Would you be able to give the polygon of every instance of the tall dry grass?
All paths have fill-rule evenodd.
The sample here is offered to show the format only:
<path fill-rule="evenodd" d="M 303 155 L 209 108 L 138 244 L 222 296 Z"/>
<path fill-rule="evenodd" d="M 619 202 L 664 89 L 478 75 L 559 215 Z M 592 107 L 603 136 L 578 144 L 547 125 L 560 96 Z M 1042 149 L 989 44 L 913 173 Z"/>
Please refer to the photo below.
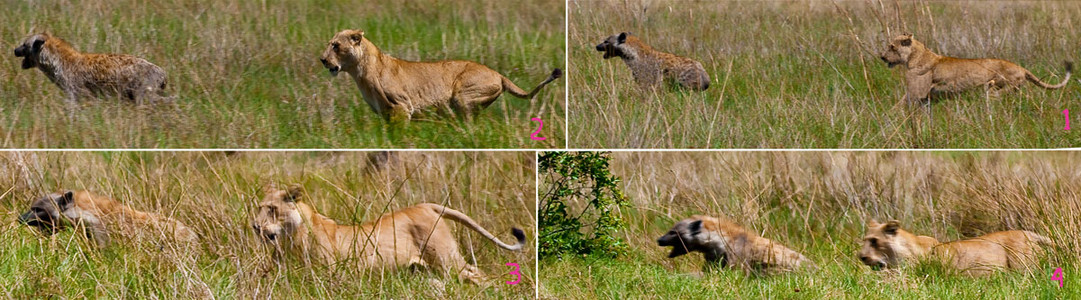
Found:
<path fill-rule="evenodd" d="M 204 297 L 207 290 L 218 298 L 410 298 L 440 297 L 459 298 L 487 297 L 528 298 L 534 295 L 533 263 L 536 253 L 531 246 L 520 252 L 503 251 L 467 228 L 452 224 L 463 255 L 491 277 L 490 287 L 474 286 L 437 272 L 414 271 L 382 272 L 356 269 L 352 264 L 306 266 L 301 259 L 287 259 L 277 265 L 249 226 L 261 197 L 260 190 L 265 184 L 302 184 L 309 196 L 305 200 L 321 213 L 343 224 L 357 224 L 394 210 L 422 202 L 442 203 L 466 213 L 499 237 L 511 240 L 510 227 L 523 228 L 531 244 L 535 238 L 534 153 L 498 152 L 395 152 L 389 160 L 370 160 L 366 152 L 245 152 L 230 154 L 215 152 L 11 152 L 0 155 L 0 186 L 4 187 L 0 202 L 0 241 L 0 297 L 33 298 L 45 297 L 168 298 Z M 94 249 L 71 229 L 48 238 L 15 221 L 35 197 L 62 189 L 87 189 L 112 197 L 134 208 L 170 216 L 192 227 L 202 238 L 195 261 L 188 262 L 160 252 L 119 241 L 104 249 Z M 519 263 L 523 281 L 514 287 L 502 283 L 513 279 L 506 262 Z M 433 278 L 447 284 L 442 292 L 428 286 Z"/>
<path fill-rule="evenodd" d="M 904 89 L 902 66 L 891 70 L 877 58 L 891 36 L 909 31 L 939 54 L 963 57 L 996 57 L 1016 62 L 1046 81 L 1056 83 L 1064 77 L 1063 60 L 1077 61 L 1081 2 L 1069 1 L 655 1 L 569 1 L 569 43 L 570 125 L 572 146 L 586 148 L 1051 148 L 1081 145 L 1081 136 L 1075 130 L 1065 131 L 1063 109 L 1078 110 L 1079 85 L 1073 82 L 1060 91 L 1047 91 L 1030 85 L 995 100 L 979 90 L 954 96 L 934 104 L 930 113 L 902 104 Z M 593 47 L 607 36 L 630 31 L 654 48 L 701 61 L 713 80 L 709 90 L 699 93 L 666 88 L 655 91 L 638 89 L 627 67 L 617 59 L 603 60 Z M 1075 125 L 1080 120 L 1075 112 L 1071 117 Z"/>

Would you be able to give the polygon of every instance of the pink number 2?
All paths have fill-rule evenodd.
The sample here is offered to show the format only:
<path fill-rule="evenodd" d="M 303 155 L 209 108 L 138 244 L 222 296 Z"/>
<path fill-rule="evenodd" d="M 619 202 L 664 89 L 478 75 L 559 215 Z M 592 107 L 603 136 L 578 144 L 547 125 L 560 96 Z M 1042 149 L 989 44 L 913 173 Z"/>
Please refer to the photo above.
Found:
<path fill-rule="evenodd" d="M 1056 268 L 1053 273 L 1053 275 L 1051 279 L 1054 281 L 1059 281 L 1060 285 L 1060 289 L 1063 285 L 1063 279 L 1062 268 Z"/>
<path fill-rule="evenodd" d="M 1063 111 L 1063 112 L 1065 116 L 1065 130 L 1070 130 L 1070 122 L 1069 113 L 1068 109 L 1066 110 Z"/>
<path fill-rule="evenodd" d="M 531 121 L 535 121 L 539 123 L 539 125 L 536 131 L 531 134 L 530 137 L 533 140 L 544 140 L 547 138 L 543 137 L 538 137 L 538 135 L 542 129 L 543 127 L 543 121 L 539 118 L 531 118 Z"/>
<path fill-rule="evenodd" d="M 510 285 L 514 285 L 518 284 L 521 280 L 521 277 L 520 268 L 518 264 L 514 263 L 508 263 L 504 264 L 507 266 L 511 266 L 515 267 L 515 270 L 510 272 L 509 274 L 516 275 L 517 279 L 513 281 L 508 281 L 505 283 Z"/>

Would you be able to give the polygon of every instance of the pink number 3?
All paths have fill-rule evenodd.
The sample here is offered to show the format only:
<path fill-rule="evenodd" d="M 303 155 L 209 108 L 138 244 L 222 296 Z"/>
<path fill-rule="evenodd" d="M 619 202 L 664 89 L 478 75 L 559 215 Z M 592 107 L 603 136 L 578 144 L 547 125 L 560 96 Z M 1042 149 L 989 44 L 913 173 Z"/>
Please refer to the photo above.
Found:
<path fill-rule="evenodd" d="M 505 283 L 510 285 L 514 285 L 518 284 L 521 280 L 521 277 L 520 268 L 518 264 L 514 263 L 508 263 L 504 264 L 507 266 L 511 266 L 515 267 L 515 270 L 510 272 L 509 274 L 516 275 L 517 279 L 513 281 L 508 281 Z"/>
<path fill-rule="evenodd" d="M 543 137 L 538 137 L 537 135 L 539 134 L 543 127 L 543 122 L 541 119 L 537 118 L 531 118 L 531 121 L 535 121 L 539 123 L 539 125 L 536 131 L 531 134 L 530 138 L 533 140 L 544 140 L 547 138 Z"/>
<path fill-rule="evenodd" d="M 1062 268 L 1056 268 L 1053 273 L 1053 275 L 1051 279 L 1054 281 L 1058 281 L 1060 284 L 1060 289 L 1063 285 L 1063 279 Z"/>

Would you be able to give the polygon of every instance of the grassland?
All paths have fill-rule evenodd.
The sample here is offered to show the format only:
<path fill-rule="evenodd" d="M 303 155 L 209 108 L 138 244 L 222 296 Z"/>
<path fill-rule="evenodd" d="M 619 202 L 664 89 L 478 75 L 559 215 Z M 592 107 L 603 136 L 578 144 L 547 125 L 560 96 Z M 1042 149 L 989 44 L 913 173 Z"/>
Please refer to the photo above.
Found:
<path fill-rule="evenodd" d="M 507 148 L 547 148 L 564 146 L 565 84 L 560 80 L 548 87 L 532 101 L 504 95 L 471 123 L 437 116 L 427 116 L 396 133 L 368 107 L 349 76 L 331 77 L 317 60 L 330 38 L 340 29 L 363 29 L 369 39 L 386 53 L 402 59 L 429 61 L 449 59 L 473 60 L 489 66 L 529 90 L 556 68 L 565 67 L 565 6 L 563 1 L 531 1 L 514 4 L 496 0 L 468 1 L 413 0 L 409 1 L 186 1 L 91 1 L 17 1 L 6 4 L 0 18 L 10 21 L 0 31 L 10 50 L 32 32 L 49 31 L 87 52 L 125 53 L 140 56 L 164 68 L 169 75 L 170 94 L 177 96 L 176 106 L 140 107 L 112 99 L 84 102 L 74 116 L 67 116 L 62 92 L 37 70 L 20 70 L 20 58 L 3 54 L 0 65 L 0 148 Z M 544 120 L 543 142 L 528 138 L 537 127 L 533 117 Z"/>
<path fill-rule="evenodd" d="M 845 299 L 985 299 L 1078 298 L 1081 267 L 1081 174 L 1077 170 L 1081 155 L 1068 152 L 910 152 L 642 153 L 612 153 L 612 174 L 623 178 L 623 190 L 633 204 L 620 212 L 628 227 L 621 235 L 631 248 L 629 255 L 612 259 L 573 257 L 562 260 L 548 259 L 540 261 L 540 295 L 542 299 L 647 298 L 653 299 L 766 298 Z M 867 219 L 899 219 L 909 231 L 947 241 L 1008 229 L 1029 229 L 1048 236 L 1058 243 L 1032 272 L 1004 272 L 985 278 L 971 278 L 955 274 L 945 267 L 928 262 L 910 265 L 897 271 L 872 271 L 856 258 Z M 759 234 L 798 250 L 818 265 L 819 269 L 767 277 L 749 276 L 731 269 L 700 274 L 704 262 L 699 253 L 669 260 L 667 248 L 658 247 L 655 241 L 677 221 L 693 214 L 706 214 L 728 218 Z M 1063 289 L 1051 279 L 1054 268 L 1062 268 L 1066 277 Z"/>
<path fill-rule="evenodd" d="M 487 288 L 465 283 L 437 272 L 405 271 L 384 273 L 358 270 L 350 264 L 306 266 L 301 260 L 290 258 L 277 265 L 249 227 L 264 184 L 303 184 L 309 196 L 306 200 L 322 213 L 344 224 L 356 224 L 393 210 L 421 202 L 442 203 L 461 210 L 505 240 L 511 227 L 524 228 L 531 244 L 535 239 L 534 153 L 494 152 L 450 152 L 428 153 L 402 152 L 382 168 L 374 168 L 363 153 L 331 153 L 243 152 L 234 154 L 189 152 L 171 153 L 140 152 L 6 153 L 0 157 L 0 186 L 4 186 L 0 199 L 0 259 L 0 298 L 187 298 L 205 296 L 199 292 L 208 290 L 217 298 L 327 299 L 422 298 L 533 298 L 535 293 L 535 252 L 530 246 L 521 252 L 504 251 L 462 226 L 452 225 L 464 256 L 488 274 L 492 283 Z M 184 263 L 160 251 L 132 246 L 122 241 L 103 249 L 93 248 L 72 229 L 47 237 L 15 221 L 35 197 L 61 189 L 87 189 L 113 197 L 137 209 L 163 213 L 186 223 L 201 236 L 201 248 L 194 263 Z M 523 282 L 513 286 L 502 283 L 513 279 L 505 262 L 519 263 Z M 443 294 L 427 286 L 433 278 L 445 282 Z"/>
<path fill-rule="evenodd" d="M 1073 1 L 581 1 L 569 1 L 569 68 L 570 79 L 569 119 L 571 148 L 1052 148 L 1081 146 L 1081 131 L 1066 131 L 1063 110 L 1070 109 L 1072 124 L 1081 124 L 1081 86 L 1074 81 L 1061 90 L 1047 91 L 1031 85 L 995 100 L 979 90 L 952 96 L 935 103 L 929 112 L 904 104 L 903 66 L 890 70 L 878 57 L 891 36 L 909 31 L 939 54 L 960 57 L 995 57 L 1017 62 L 1047 82 L 1060 83 L 1064 75 L 1063 60 L 1077 61 L 1081 2 Z M 617 59 L 603 60 L 593 47 L 609 35 L 629 31 L 657 49 L 700 60 L 713 81 L 709 90 L 699 93 L 667 88 L 655 91 L 638 89 L 627 67 Z"/>

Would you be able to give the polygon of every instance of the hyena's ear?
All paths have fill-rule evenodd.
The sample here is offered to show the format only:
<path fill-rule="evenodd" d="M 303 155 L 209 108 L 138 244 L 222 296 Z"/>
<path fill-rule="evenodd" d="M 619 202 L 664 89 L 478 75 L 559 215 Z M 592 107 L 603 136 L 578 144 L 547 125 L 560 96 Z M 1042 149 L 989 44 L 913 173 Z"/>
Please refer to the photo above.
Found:
<path fill-rule="evenodd" d="M 691 222 L 688 227 L 689 232 L 693 235 L 699 233 L 701 230 L 703 221 L 701 220 L 696 220 L 692 222 Z"/>
<path fill-rule="evenodd" d="M 303 191 L 301 185 L 293 185 L 289 187 L 289 188 L 283 200 L 286 202 L 297 202 L 303 195 Z"/>
<path fill-rule="evenodd" d="M 627 32 L 623 32 L 618 36 L 617 41 L 620 44 L 625 43 L 628 33 Z"/>
<path fill-rule="evenodd" d="M 884 233 L 888 235 L 896 235 L 898 230 L 899 230 L 900 225 L 899 221 L 895 220 L 890 220 L 892 221 L 887 222 L 885 227 L 883 230 Z"/>
<path fill-rule="evenodd" d="M 365 32 L 359 30 L 355 30 L 349 37 L 352 42 L 357 43 L 358 43 L 363 39 Z"/>
<path fill-rule="evenodd" d="M 71 190 L 65 192 L 62 196 L 57 199 L 57 206 L 62 210 L 70 205 L 74 203 L 73 191 L 69 191 Z"/>
<path fill-rule="evenodd" d="M 45 37 L 39 37 L 32 43 L 31 52 L 36 53 L 40 52 L 42 47 L 45 42 Z"/>

